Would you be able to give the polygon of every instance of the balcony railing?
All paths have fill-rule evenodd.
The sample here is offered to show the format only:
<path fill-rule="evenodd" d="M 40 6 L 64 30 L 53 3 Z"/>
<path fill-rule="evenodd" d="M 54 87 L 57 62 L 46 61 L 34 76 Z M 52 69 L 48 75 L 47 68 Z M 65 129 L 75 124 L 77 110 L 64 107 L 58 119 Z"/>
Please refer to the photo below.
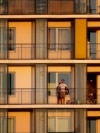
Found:
<path fill-rule="evenodd" d="M 19 15 L 24 14 L 22 15 L 29 14 L 27 15 L 34 14 L 60 14 L 58 15 L 65 14 L 99 14 L 100 12 L 100 7 L 99 3 L 98 6 L 92 9 L 93 8 L 89 5 L 91 4 L 89 0 L 84 1 L 70 0 L 40 0 L 42 1 L 38 0 L 3 0 L 0 4 L 0 14 Z"/>
<path fill-rule="evenodd" d="M 14 91 L 7 92 L 5 93 L 4 91 L 0 91 L 0 104 L 30 104 L 28 105 L 35 104 L 61 104 L 63 103 L 58 103 L 57 96 L 57 92 L 55 88 L 51 88 L 47 89 L 47 88 L 40 89 L 32 88 L 34 89 L 28 88 L 20 88 L 22 89 L 17 88 L 15 89 L 12 90 Z M 93 92 L 87 94 L 83 94 L 83 92 L 81 88 L 80 91 L 74 88 L 70 88 L 69 91 L 69 95 L 66 91 L 65 96 L 65 104 L 82 104 L 80 105 L 85 104 L 100 104 L 100 95 L 95 93 L 91 93 Z"/>
<path fill-rule="evenodd" d="M 8 43 L 8 46 L 2 45 L 0 47 L 0 60 L 8 59 L 9 60 L 27 60 L 44 59 L 61 60 L 66 60 L 75 59 L 74 54 L 75 53 L 74 44 L 72 43 L 57 43 L 43 44 L 45 43 L 38 44 L 34 44 L 28 43 L 30 44 L 20 43 L 22 44 L 17 43 L 19 44 L 15 44 L 9 45 Z M 100 59 L 100 44 L 98 43 L 87 43 L 87 57 L 85 59 L 93 60 L 98 59 Z"/>
<path fill-rule="evenodd" d="M 71 59 L 72 57 L 72 45 L 74 45 L 70 43 L 66 43 L 64 44 L 61 43 L 57 44 L 47 44 L 49 45 L 45 44 L 14 44 L 6 46 L 9 47 L 5 49 L 5 48 L 0 47 L 0 59 L 3 60 L 1 59 L 18 60 L 22 60 L 26 59 L 24 60 L 40 59 Z"/>

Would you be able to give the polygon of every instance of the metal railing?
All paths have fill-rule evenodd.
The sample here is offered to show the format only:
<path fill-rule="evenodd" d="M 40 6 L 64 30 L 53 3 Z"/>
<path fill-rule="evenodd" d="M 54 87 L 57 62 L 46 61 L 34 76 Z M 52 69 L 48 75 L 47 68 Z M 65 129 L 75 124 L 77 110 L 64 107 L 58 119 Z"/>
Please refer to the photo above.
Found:
<path fill-rule="evenodd" d="M 73 54 L 72 50 L 73 44 L 71 43 L 67 43 L 51 44 L 33 44 L 29 43 L 31 44 L 13 44 L 11 45 L 7 44 L 9 45 L 5 48 L 0 47 L 0 59 L 3 60 L 1 59 L 18 60 L 22 60 L 26 59 L 24 60 L 40 59 L 71 59 L 72 57 L 72 52 Z"/>
<path fill-rule="evenodd" d="M 67 59 L 65 60 L 75 59 L 74 54 L 75 49 L 74 48 L 74 44 L 72 43 L 49 43 L 45 44 L 43 43 L 37 44 L 25 43 L 27 44 L 23 43 L 19 43 L 15 44 L 8 44 L 7 46 L 5 45 L 1 45 L 0 48 L 0 60 L 8 59 L 11 60 L 22 60 L 26 59 L 24 60 L 41 59 L 51 59 L 55 60 L 60 59 L 60 60 Z M 87 43 L 87 55 L 86 59 L 92 60 L 96 59 L 100 59 L 100 44 L 98 43 Z"/>
<path fill-rule="evenodd" d="M 99 5 L 93 9 L 92 8 L 89 3 L 91 2 L 88 0 L 81 2 L 83 1 L 71 0 L 44 0 L 40 1 L 36 0 L 5 0 L 4 2 L 0 3 L 0 14 L 18 15 L 24 14 L 22 15 L 29 14 L 27 15 L 34 14 L 60 14 L 58 15 L 65 14 L 99 14 L 100 12 L 100 5 Z M 88 2 L 88 6 L 87 4 Z"/>
<path fill-rule="evenodd" d="M 0 104 L 31 104 L 29 105 L 34 104 L 57 104 L 57 99 L 58 94 L 56 89 L 54 88 L 48 88 L 50 89 L 45 88 L 41 89 L 35 88 L 31 89 L 31 88 L 16 88 L 7 92 L 5 92 L 1 90 L 0 93 Z M 100 95 L 95 93 L 93 93 L 83 94 L 83 93 L 82 89 L 78 89 L 78 90 L 74 88 L 70 88 L 69 91 L 69 93 L 65 92 L 65 104 L 100 104 Z"/>

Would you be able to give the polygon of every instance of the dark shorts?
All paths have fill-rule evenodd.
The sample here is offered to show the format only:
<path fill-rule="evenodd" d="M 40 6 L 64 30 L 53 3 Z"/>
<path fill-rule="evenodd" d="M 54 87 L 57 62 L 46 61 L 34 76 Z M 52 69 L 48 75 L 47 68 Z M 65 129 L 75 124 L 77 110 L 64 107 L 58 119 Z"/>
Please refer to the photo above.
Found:
<path fill-rule="evenodd" d="M 60 92 L 60 98 L 65 98 L 65 92 Z"/>

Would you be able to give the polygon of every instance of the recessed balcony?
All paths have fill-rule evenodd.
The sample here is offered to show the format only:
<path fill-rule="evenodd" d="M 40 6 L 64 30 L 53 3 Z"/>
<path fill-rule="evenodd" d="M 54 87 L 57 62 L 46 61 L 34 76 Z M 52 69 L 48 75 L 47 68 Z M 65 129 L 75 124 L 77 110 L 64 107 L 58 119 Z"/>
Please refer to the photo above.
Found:
<path fill-rule="evenodd" d="M 49 45 L 45 44 L 9 44 L 6 48 L 6 50 L 4 47 L 0 47 L 0 58 L 1 60 L 5 59 L 14 60 L 25 60 L 23 59 L 27 60 L 42 59 L 51 59 L 55 60 L 64 59 L 71 59 L 72 57 L 73 52 L 72 51 L 72 45 L 74 44 L 68 43 L 64 43 L 66 44 L 62 43 L 56 44 L 57 43 L 53 44 L 55 43 L 51 44 L 47 44 Z"/>
<path fill-rule="evenodd" d="M 61 103 L 61 101 L 58 102 L 57 92 L 55 88 L 51 88 L 47 89 L 43 88 L 42 89 L 30 88 L 16 88 L 11 90 L 9 89 L 8 88 L 8 92 L 2 91 L 0 91 L 0 104 L 9 104 L 14 105 L 18 104 L 21 105 L 19 104 L 28 105 L 39 104 L 43 105 L 41 104 L 63 105 L 85 105 L 83 104 L 91 105 L 91 104 L 93 105 L 98 104 L 99 106 L 100 102 L 100 96 L 99 94 L 91 93 L 93 92 L 89 93 L 88 91 L 88 93 L 84 95 L 80 95 L 83 93 L 80 91 L 78 91 L 74 88 L 70 88 L 69 91 L 69 95 L 66 91 L 65 94 L 65 103 Z"/>

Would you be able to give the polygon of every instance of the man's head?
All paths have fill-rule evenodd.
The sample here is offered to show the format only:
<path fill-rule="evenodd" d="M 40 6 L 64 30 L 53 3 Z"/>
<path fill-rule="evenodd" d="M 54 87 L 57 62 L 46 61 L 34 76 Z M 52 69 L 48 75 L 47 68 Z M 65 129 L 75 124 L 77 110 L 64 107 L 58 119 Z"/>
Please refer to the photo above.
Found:
<path fill-rule="evenodd" d="M 61 81 L 63 84 L 65 80 L 63 79 Z"/>

